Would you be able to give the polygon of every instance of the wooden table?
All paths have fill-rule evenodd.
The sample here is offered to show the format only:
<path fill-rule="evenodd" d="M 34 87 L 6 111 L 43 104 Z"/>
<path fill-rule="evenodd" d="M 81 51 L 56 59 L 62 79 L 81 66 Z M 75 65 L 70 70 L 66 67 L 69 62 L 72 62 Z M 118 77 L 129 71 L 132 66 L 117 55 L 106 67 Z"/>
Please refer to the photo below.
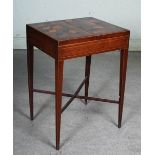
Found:
<path fill-rule="evenodd" d="M 56 122 L 56 149 L 59 150 L 60 138 L 61 113 L 69 106 L 72 101 L 76 98 L 84 99 L 87 105 L 87 100 L 93 100 L 103 102 L 107 102 L 114 103 L 118 104 L 118 126 L 120 129 L 121 125 L 122 115 L 124 98 L 125 84 L 127 63 L 128 51 L 130 31 L 126 29 L 119 27 L 97 19 L 90 17 L 85 17 L 87 18 L 82 18 L 65 20 L 48 22 L 31 24 L 26 25 L 27 41 L 27 53 L 28 75 L 29 94 L 30 116 L 31 120 L 33 120 L 33 92 L 46 93 L 55 95 L 55 108 L 56 116 L 55 114 Z M 119 93 L 119 97 L 118 101 L 108 99 L 104 99 L 92 97 L 89 97 L 88 94 L 89 81 L 91 60 L 91 55 L 106 52 L 114 51 L 115 50 L 120 50 L 120 74 Z M 33 57 L 34 53 L 33 48 L 34 46 L 38 48 L 48 55 L 55 59 L 55 92 L 50 92 L 52 91 L 33 89 Z M 63 72 L 64 60 L 79 57 L 83 57 L 81 56 L 86 56 L 85 77 L 81 84 L 77 90 L 74 94 L 62 93 L 63 76 Z M 62 107 L 61 104 L 62 100 L 62 96 L 70 97 L 69 101 Z M 80 91 L 83 85 L 85 85 L 85 92 L 84 96 L 78 96 L 79 91 Z"/>

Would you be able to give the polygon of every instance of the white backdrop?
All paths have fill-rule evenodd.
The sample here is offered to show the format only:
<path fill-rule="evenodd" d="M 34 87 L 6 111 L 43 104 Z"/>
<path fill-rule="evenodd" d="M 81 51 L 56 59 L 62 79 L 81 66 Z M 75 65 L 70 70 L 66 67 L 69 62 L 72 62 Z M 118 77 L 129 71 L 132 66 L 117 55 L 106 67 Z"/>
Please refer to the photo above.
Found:
<path fill-rule="evenodd" d="M 131 30 L 130 50 L 136 51 L 140 51 L 141 33 L 141 0 L 14 0 L 14 8 L 13 15 L 14 25 L 13 32 L 14 36 L 14 41 L 13 43 L 14 49 L 22 49 L 26 48 L 25 29 L 25 25 L 28 23 L 33 23 L 40 22 L 57 20 L 73 18 L 93 16 L 94 17 L 117 25 Z"/>

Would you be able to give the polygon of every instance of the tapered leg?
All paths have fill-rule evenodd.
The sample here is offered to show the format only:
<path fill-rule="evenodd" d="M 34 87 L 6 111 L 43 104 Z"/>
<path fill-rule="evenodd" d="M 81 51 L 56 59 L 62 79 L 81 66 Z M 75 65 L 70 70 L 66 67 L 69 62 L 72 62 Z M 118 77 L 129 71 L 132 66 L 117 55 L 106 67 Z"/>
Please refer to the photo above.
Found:
<path fill-rule="evenodd" d="M 56 101 L 55 105 L 56 119 L 56 149 L 59 150 L 60 140 L 60 134 L 61 118 L 61 110 L 62 94 L 63 78 L 63 68 L 64 62 L 62 61 L 57 61 L 56 59 L 55 64 L 55 103 Z"/>
<path fill-rule="evenodd" d="M 33 120 L 33 64 L 34 50 L 32 45 L 28 42 L 27 43 L 27 61 L 28 75 L 28 83 L 29 95 L 29 99 L 30 113 L 30 119 Z"/>
<path fill-rule="evenodd" d="M 120 53 L 120 76 L 119 91 L 119 105 L 118 120 L 118 128 L 121 128 L 122 116 L 123 111 L 124 97 L 125 88 L 126 74 L 127 64 L 128 54 L 128 50 L 121 50 Z"/>
<path fill-rule="evenodd" d="M 91 54 L 90 56 L 86 56 L 86 60 L 85 71 L 85 77 L 88 76 L 88 77 L 85 83 L 85 96 L 88 97 L 88 93 L 89 83 L 90 72 L 91 60 Z M 87 104 L 87 99 L 85 99 L 85 103 Z"/>

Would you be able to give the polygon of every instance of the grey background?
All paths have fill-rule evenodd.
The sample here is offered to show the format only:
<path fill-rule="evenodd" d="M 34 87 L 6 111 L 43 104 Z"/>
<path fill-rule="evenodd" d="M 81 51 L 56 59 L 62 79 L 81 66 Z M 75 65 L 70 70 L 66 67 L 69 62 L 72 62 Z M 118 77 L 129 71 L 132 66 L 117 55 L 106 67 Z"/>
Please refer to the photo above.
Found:
<path fill-rule="evenodd" d="M 26 50 L 14 50 L 14 128 L 14 155 L 80 155 L 140 155 L 140 142 L 141 138 L 140 129 L 140 95 L 141 71 L 140 52 L 129 52 L 129 57 L 127 74 L 126 87 L 124 110 L 123 117 L 122 126 L 121 130 L 117 128 L 117 114 L 118 106 L 114 104 L 103 103 L 101 102 L 90 101 L 86 107 L 82 100 L 76 99 L 73 102 L 62 115 L 61 136 L 61 146 L 60 151 L 55 151 L 55 119 L 54 115 L 55 107 L 55 100 L 53 95 L 39 94 L 35 93 L 34 98 L 34 112 L 35 118 L 33 122 L 29 120 L 28 92 L 27 85 Z M 90 83 L 89 94 L 90 96 L 94 96 L 112 99 L 118 99 L 119 71 L 119 52 L 112 52 L 110 53 L 106 53 L 95 55 L 93 55 L 92 59 Z M 37 88 L 49 90 L 54 90 L 54 60 L 37 49 L 35 53 L 34 80 L 34 87 Z M 63 88 L 64 92 L 73 93 L 84 78 L 85 58 L 78 58 L 65 61 L 64 78 L 64 83 Z M 63 97 L 63 104 L 70 98 Z M 83 95 L 83 90 L 79 93 Z"/>

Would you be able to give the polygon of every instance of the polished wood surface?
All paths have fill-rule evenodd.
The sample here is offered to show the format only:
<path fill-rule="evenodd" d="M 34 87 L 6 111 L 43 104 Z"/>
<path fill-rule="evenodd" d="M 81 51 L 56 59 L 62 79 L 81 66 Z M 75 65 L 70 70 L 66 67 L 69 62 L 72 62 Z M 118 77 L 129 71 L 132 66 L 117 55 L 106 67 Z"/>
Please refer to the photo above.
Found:
<path fill-rule="evenodd" d="M 87 100 L 91 100 L 110 103 L 114 103 L 118 104 L 118 128 L 121 127 L 124 99 L 125 86 L 127 63 L 130 32 L 129 30 L 128 30 L 109 23 L 90 17 L 85 18 L 71 19 L 66 20 L 46 22 L 42 23 L 28 24 L 26 25 L 27 43 L 27 55 L 28 77 L 29 95 L 30 117 L 33 121 L 33 92 L 51 94 L 55 95 L 55 110 L 56 132 L 56 149 L 59 150 L 60 146 L 60 135 L 61 117 L 61 113 L 70 105 L 72 101 L 76 98 L 84 99 L 87 105 Z M 118 101 L 110 99 L 104 99 L 92 97 L 88 95 L 89 82 L 91 62 L 91 55 L 106 52 L 114 51 L 115 50 L 120 50 L 120 74 L 119 93 L 119 97 Z M 35 46 L 40 49 L 45 53 L 55 59 L 55 92 L 45 90 L 41 90 L 33 88 L 33 47 Z M 64 60 L 79 57 L 83 57 L 81 56 L 86 56 L 85 73 L 85 77 L 81 84 L 75 92 L 74 94 L 63 93 L 63 72 Z M 71 97 L 69 101 L 62 107 L 62 96 Z M 83 86 L 85 86 L 84 96 L 77 95 Z"/>
<path fill-rule="evenodd" d="M 58 21 L 47 22 L 41 23 L 31 24 L 27 24 L 27 38 L 28 36 L 30 42 L 35 46 L 36 46 L 46 53 L 54 58 L 56 58 L 58 53 L 60 59 L 62 59 L 62 60 L 71 58 L 75 57 L 79 57 L 84 55 L 88 55 L 100 53 L 102 52 L 125 48 L 128 48 L 129 34 L 130 34 L 129 30 L 108 23 L 91 17 L 87 17 L 85 18 L 73 19 Z"/>
<path fill-rule="evenodd" d="M 99 39 L 115 36 L 119 36 L 127 34 L 128 36 L 129 31 L 125 29 L 103 21 L 91 17 L 87 17 L 85 18 L 73 19 L 58 21 L 46 22 L 42 23 L 30 24 L 28 26 L 46 35 L 59 43 L 59 45 L 79 42 L 86 41 L 94 40 Z"/>

